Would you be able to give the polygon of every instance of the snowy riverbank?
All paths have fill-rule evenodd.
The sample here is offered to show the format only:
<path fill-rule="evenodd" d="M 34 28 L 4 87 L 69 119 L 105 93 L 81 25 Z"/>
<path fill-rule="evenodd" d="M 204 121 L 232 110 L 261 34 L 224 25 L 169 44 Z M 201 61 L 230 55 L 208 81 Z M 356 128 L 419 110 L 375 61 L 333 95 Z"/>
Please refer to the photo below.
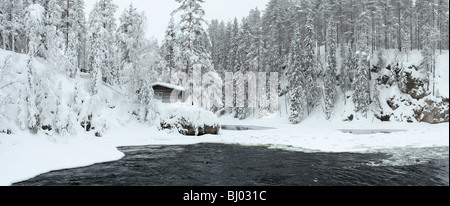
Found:
<path fill-rule="evenodd" d="M 406 152 L 415 148 L 442 147 L 449 147 L 449 124 L 443 124 L 433 125 L 422 123 L 409 124 L 405 123 L 375 123 L 362 121 L 349 123 L 345 122 L 334 122 L 322 121 L 311 118 L 299 125 L 288 124 L 287 120 L 276 117 L 271 118 L 237 121 L 228 116 L 221 119 L 222 124 L 237 125 L 250 125 L 277 128 L 272 130 L 240 131 L 232 131 L 222 130 L 218 136 L 210 135 L 198 137 L 188 137 L 157 130 L 137 123 L 131 123 L 126 127 L 112 129 L 100 139 L 89 136 L 65 137 L 52 138 L 45 135 L 29 135 L 25 133 L 10 135 L 0 134 L 0 185 L 9 185 L 54 170 L 87 166 L 97 163 L 119 160 L 124 154 L 116 149 L 120 146 L 159 145 L 180 145 L 204 143 L 212 143 L 235 144 L 250 146 L 264 146 L 269 148 L 311 152 L 356 152 L 360 153 L 385 151 L 391 149 L 399 149 Z M 387 130 L 404 130 L 388 134 L 350 134 L 342 132 L 342 128 L 349 130 L 355 129 L 362 130 L 380 129 Z M 433 155 L 448 155 L 448 149 L 440 154 Z"/>

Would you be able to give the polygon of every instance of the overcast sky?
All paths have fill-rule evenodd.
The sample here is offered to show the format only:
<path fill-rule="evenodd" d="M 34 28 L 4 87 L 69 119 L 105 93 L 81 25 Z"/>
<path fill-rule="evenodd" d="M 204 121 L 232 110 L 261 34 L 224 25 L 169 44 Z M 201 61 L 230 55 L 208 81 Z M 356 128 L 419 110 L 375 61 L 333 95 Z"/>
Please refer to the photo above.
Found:
<path fill-rule="evenodd" d="M 126 8 L 132 3 L 134 7 L 138 8 L 138 10 L 146 12 L 147 18 L 147 25 L 148 23 L 147 34 L 148 38 L 154 37 L 160 41 L 163 39 L 165 30 L 170 19 L 170 15 L 173 10 L 177 8 L 179 4 L 173 0 L 113 0 L 120 7 L 116 15 L 118 18 L 125 8 Z M 213 19 L 217 19 L 227 21 L 233 19 L 237 16 L 238 20 L 247 15 L 250 10 L 257 7 L 261 10 L 264 10 L 269 0 L 206 0 L 203 6 L 206 13 L 205 17 L 208 22 Z M 86 13 L 88 16 L 94 4 L 98 0 L 86 0 Z"/>

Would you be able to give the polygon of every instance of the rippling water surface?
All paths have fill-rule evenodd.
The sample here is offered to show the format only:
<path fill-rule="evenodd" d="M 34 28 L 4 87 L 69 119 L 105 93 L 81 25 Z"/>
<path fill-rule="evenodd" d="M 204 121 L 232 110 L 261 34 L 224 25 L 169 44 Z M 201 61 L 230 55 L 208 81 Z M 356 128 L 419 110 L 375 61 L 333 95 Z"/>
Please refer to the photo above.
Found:
<path fill-rule="evenodd" d="M 209 144 L 199 144 L 184 146 L 154 146 L 124 147 L 118 148 L 126 154 L 122 160 L 79 168 L 51 172 L 14 185 L 20 186 L 29 185 L 49 185 L 53 186 L 64 185 L 139 186 L 279 186 L 396 186 L 429 186 L 449 186 L 449 163 L 448 148 L 401 149 L 381 151 L 366 154 L 350 153 L 308 153 L 269 149 L 262 147 L 247 147 L 235 145 Z"/>

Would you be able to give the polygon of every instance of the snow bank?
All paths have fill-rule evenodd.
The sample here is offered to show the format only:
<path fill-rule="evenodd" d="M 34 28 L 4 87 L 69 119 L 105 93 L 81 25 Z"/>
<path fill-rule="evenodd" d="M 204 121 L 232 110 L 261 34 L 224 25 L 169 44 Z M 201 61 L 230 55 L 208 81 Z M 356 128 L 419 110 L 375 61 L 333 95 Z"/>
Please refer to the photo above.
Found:
<path fill-rule="evenodd" d="M 450 83 L 449 76 L 449 51 L 443 51 L 442 55 L 439 55 L 437 65 L 436 78 L 435 82 L 436 80 L 437 95 L 445 98 L 449 98 L 450 97 L 449 92 L 449 81 Z"/>
<path fill-rule="evenodd" d="M 99 144 L 94 141 L 76 141 L 72 140 L 67 142 L 55 141 L 56 142 L 49 141 L 45 135 L 40 136 L 30 135 L 17 135 L 9 136 L 0 134 L 0 186 L 10 185 L 16 182 L 23 181 L 35 177 L 36 175 L 43 174 L 55 170 L 88 166 L 96 163 L 103 162 L 113 161 L 121 159 L 124 155 L 114 147 Z"/>

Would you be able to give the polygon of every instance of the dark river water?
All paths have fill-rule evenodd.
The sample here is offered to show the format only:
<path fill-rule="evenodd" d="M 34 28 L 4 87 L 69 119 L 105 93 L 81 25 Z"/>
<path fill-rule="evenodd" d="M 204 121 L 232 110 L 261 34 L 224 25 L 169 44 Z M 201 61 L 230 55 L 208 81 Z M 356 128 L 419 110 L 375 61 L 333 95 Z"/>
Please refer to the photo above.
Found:
<path fill-rule="evenodd" d="M 449 186 L 449 160 L 448 155 L 424 161 L 417 159 L 417 164 L 402 165 L 398 166 L 381 164 L 384 161 L 392 157 L 392 155 L 384 153 L 363 154 L 349 153 L 307 153 L 268 149 L 264 147 L 249 147 L 233 145 L 211 144 L 198 144 L 185 146 L 152 146 L 126 147 L 118 148 L 127 155 L 119 161 L 97 164 L 87 167 L 57 171 L 44 174 L 27 181 L 15 184 L 17 186 L 160 186 Z M 428 148 L 429 151 L 440 150 L 448 150 L 448 148 Z"/>

